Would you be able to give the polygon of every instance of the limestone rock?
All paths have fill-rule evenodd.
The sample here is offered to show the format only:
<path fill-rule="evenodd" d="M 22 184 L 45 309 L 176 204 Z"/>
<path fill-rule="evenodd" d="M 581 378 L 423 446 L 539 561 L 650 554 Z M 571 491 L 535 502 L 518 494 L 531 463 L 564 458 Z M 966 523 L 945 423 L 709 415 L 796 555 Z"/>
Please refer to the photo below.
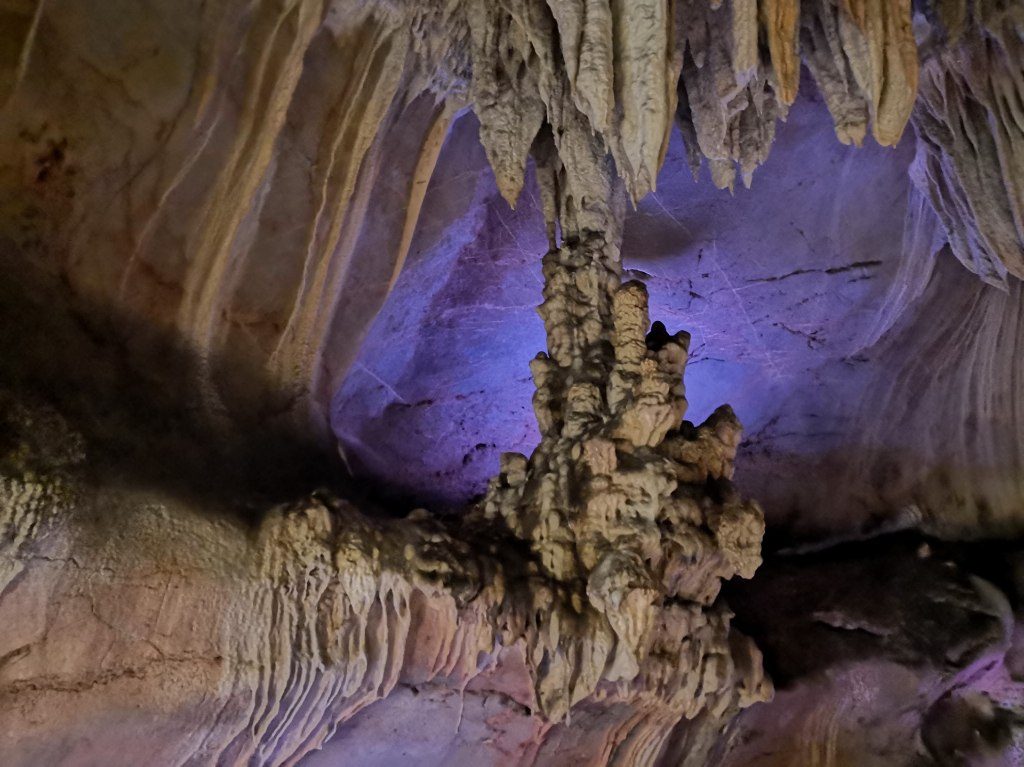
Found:
<path fill-rule="evenodd" d="M 910 3 L 905 0 L 764 0 L 643 0 L 388 2 L 341 0 L 187 3 L 147 0 L 113 20 L 80 0 L 9 0 L 2 9 L 5 36 L 0 64 L 0 194 L 5 232 L 25 258 L 44 262 L 85 299 L 180 332 L 204 360 L 231 354 L 238 363 L 195 371 L 205 407 L 229 428 L 250 415 L 314 429 L 328 439 L 328 403 L 352 364 L 355 350 L 405 262 L 439 148 L 453 116 L 469 105 L 480 119 L 482 140 L 504 196 L 516 201 L 530 150 L 538 140 L 549 145 L 543 167 L 579 175 L 563 223 L 578 231 L 600 229 L 587 211 L 605 196 L 600 174 L 583 172 L 594 140 L 610 156 L 634 203 L 654 188 L 676 118 L 697 165 L 707 158 L 716 185 L 733 188 L 737 172 L 746 184 L 768 155 L 777 127 L 795 98 L 801 60 L 809 66 L 831 110 L 840 140 L 859 143 L 870 129 L 881 144 L 894 144 L 903 133 L 916 93 L 918 68 Z M 1012 274 L 1018 241 L 1013 160 L 1014 124 L 1003 116 L 1002 167 L 1007 193 L 991 171 L 972 182 L 961 168 L 971 151 L 937 135 L 928 140 L 942 149 L 928 164 L 929 198 L 955 231 L 984 231 L 984 236 L 949 235 L 959 258 L 998 282 L 1004 260 Z M 994 4 L 975 20 L 962 3 L 948 2 L 934 15 L 940 45 L 921 42 L 927 71 L 960 66 L 941 63 L 985 30 L 1004 84 L 1013 82 L 1013 4 Z M 952 201 L 984 191 L 1007 197 L 993 211 Z M 938 74 L 925 74 L 925 102 L 937 103 Z M 981 81 L 968 91 L 999 110 Z M 924 106 L 916 123 L 922 136 L 930 132 Z"/>
<path fill-rule="evenodd" d="M 953 254 L 987 283 L 1006 288 L 1008 276 L 1024 277 L 1024 158 L 1024 139 L 1020 119 L 1011 105 L 1019 101 L 1024 90 L 1024 50 L 1021 46 L 1021 34 L 1024 29 L 1024 11 L 1015 3 L 983 5 L 966 21 L 952 22 L 935 19 L 931 35 L 949 37 L 948 46 L 933 42 L 925 63 L 914 123 L 918 138 L 918 154 L 910 176 L 938 213 Z"/>
<path fill-rule="evenodd" d="M 81 441 L 46 405 L 28 411 L 14 399 L 8 425 L 0 512 L 4 584 L 0 599 L 0 637 L 3 750 L 10 764 L 53 763 L 143 758 L 204 763 L 294 763 L 329 738 L 337 726 L 401 685 L 483 686 L 519 702 L 545 727 L 537 762 L 559 753 L 570 734 L 559 723 L 577 715 L 595 720 L 581 748 L 620 764 L 652 763 L 676 722 L 710 712 L 719 719 L 769 695 L 755 646 L 729 628 L 730 613 L 716 599 L 721 579 L 753 573 L 764 525 L 758 507 L 739 501 L 727 486 L 738 426 L 729 413 L 696 430 L 678 423 L 685 404 L 679 379 L 686 354 L 684 334 L 648 349 L 645 291 L 634 282 L 620 288 L 613 246 L 567 244 L 550 255 L 547 301 L 553 372 L 547 384 L 553 421 L 531 461 L 509 456 L 486 504 L 460 522 L 445 523 L 418 512 L 393 522 L 372 521 L 327 492 L 268 509 L 251 528 L 170 496 L 105 482 L 94 488 L 85 482 Z M 652 448 L 671 442 L 701 468 L 693 482 L 677 481 L 673 459 Z M 114 701 L 133 701 L 134 714 L 99 726 Z M 162 724 L 140 737 L 138 727 L 155 716 Z M 23 621 L 40 599 L 48 608 Z"/>
<path fill-rule="evenodd" d="M 980 679 L 1013 690 L 1011 608 L 998 588 L 935 563 L 896 558 L 865 572 L 824 564 L 826 594 L 793 577 L 762 580 L 741 615 L 773 652 L 767 668 L 816 692 L 762 707 L 772 692 L 757 645 L 733 627 L 722 584 L 757 574 L 765 516 L 731 484 L 742 429 L 727 405 L 697 426 L 683 420 L 690 337 L 649 323 L 646 289 L 624 277 L 620 261 L 625 206 L 652 191 L 677 119 L 695 172 L 706 158 L 714 184 L 732 190 L 737 172 L 748 187 L 796 97 L 801 58 L 817 81 L 842 142 L 897 144 L 913 109 L 920 148 L 913 176 L 938 217 L 954 255 L 988 281 L 1019 295 L 1006 276 L 1024 276 L 1020 203 L 1020 8 L 1014 3 L 923 3 L 915 20 L 910 0 L 525 0 L 436 2 L 335 0 L 153 0 L 101 9 L 80 0 L 5 0 L 0 12 L 0 259 L 17 283 L 0 285 L 5 314 L 19 315 L 28 272 L 56 288 L 20 321 L 45 339 L 0 391 L 0 752 L 10 764 L 133 763 L 294 764 L 328 741 L 339 725 L 372 727 L 371 709 L 397 691 L 389 712 L 421 693 L 442 709 L 471 695 L 470 726 L 489 733 L 508 723 L 495 748 L 470 752 L 496 761 L 502 748 L 535 763 L 752 763 L 746 750 L 784 742 L 808 764 L 861 753 L 836 731 L 865 712 L 899 713 L 858 698 L 847 707 L 846 687 L 883 693 L 915 714 L 884 733 L 884 749 L 915 734 L 930 757 L 1001 754 L 1018 726 L 1012 696 L 964 691 Z M 434 164 L 453 115 L 470 106 L 501 194 L 513 204 L 523 191 L 531 157 L 548 229 L 542 307 L 548 349 L 531 362 L 540 443 L 530 456 L 506 454 L 484 500 L 460 519 L 372 519 L 331 491 L 290 493 L 282 503 L 237 488 L 288 452 L 274 441 L 282 422 L 325 443 L 327 405 L 410 250 Z M 955 391 L 976 407 L 939 434 L 933 422 L 919 424 L 924 446 L 966 452 L 974 445 L 973 414 L 1008 405 L 975 384 L 962 360 L 984 362 L 1015 346 L 1015 305 L 968 297 L 962 316 L 939 312 L 935 343 L 971 349 L 943 359 Z M 941 484 L 888 476 L 869 487 L 922 526 L 963 532 L 914 505 L 932 491 L 999 522 L 1021 495 L 1015 484 L 974 491 L 969 478 L 950 471 Z M 947 296 L 914 265 L 872 334 L 881 339 L 909 303 L 946 308 Z M 892 357 L 897 405 L 943 400 L 924 386 L 919 401 L 904 349 L 879 348 Z M 40 349 L 74 342 L 88 372 L 60 370 Z M 827 651 L 814 668 L 791 638 L 803 630 Z M 867 450 L 834 476 L 880 476 Z M 146 409 L 153 426 L 126 435 L 124 414 Z M 872 584 L 870 603 L 842 598 L 845 584 Z M 762 738 L 780 709 L 799 723 Z M 993 346 L 971 344 L 970 327 L 992 327 Z M 834 493 L 826 476 L 807 492 Z M 941 626 L 928 609 L 948 604 Z"/>

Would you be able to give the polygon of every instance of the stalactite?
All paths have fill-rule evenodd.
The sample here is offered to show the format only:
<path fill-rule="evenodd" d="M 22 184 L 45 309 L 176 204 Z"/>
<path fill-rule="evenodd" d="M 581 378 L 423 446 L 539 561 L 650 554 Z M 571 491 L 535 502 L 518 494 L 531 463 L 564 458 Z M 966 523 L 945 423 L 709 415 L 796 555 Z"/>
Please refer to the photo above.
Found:
<path fill-rule="evenodd" d="M 760 564 L 764 514 L 731 484 L 741 425 L 727 405 L 699 425 L 687 422 L 683 378 L 690 338 L 650 322 L 646 289 L 623 279 L 619 253 L 625 205 L 652 191 L 674 122 L 679 121 L 695 172 L 706 158 L 718 187 L 751 183 L 796 95 L 802 59 L 819 85 L 841 142 L 896 144 L 903 134 L 919 86 L 909 0 L 474 0 L 340 5 L 322 0 L 196 3 L 167 59 L 171 85 L 130 79 L 135 59 L 45 17 L 46 3 L 26 1 L 0 11 L 12 23 L 0 60 L 3 148 L 19 158 L 41 141 L 72 147 L 93 187 L 66 173 L 58 196 L 36 176 L 19 222 L 27 233 L 57 231 L 40 250 L 76 292 L 175 326 L 198 359 L 196 389 L 210 412 L 227 411 L 213 360 L 240 345 L 271 382 L 237 408 L 259 422 L 266 412 L 307 415 L 328 397 L 380 301 L 370 298 L 344 322 L 359 263 L 381 260 L 380 300 L 409 249 L 425 187 L 447 124 L 464 105 L 473 106 L 499 191 L 514 204 L 533 156 L 552 245 L 542 261 L 547 349 L 530 362 L 540 442 L 532 455 L 506 454 L 482 502 L 456 521 L 416 512 L 398 521 L 372 521 L 327 491 L 266 509 L 245 524 L 147 488 L 92 485 L 80 437 L 48 406 L 8 405 L 0 457 L 0 624 L 6 627 L 0 665 L 0 752 L 24 763 L 52 763 L 54 743 L 74 743 L 60 759 L 96 763 L 104 753 L 163 763 L 296 763 L 344 723 L 403 684 L 488 685 L 542 723 L 537 753 L 546 758 L 575 748 L 574 716 L 588 724 L 596 761 L 653 764 L 671 743 L 686 745 L 772 693 L 756 645 L 736 630 L 720 593 L 723 581 L 751 577 Z M 1021 10 L 1013 3 L 968 4 L 951 0 L 933 10 L 915 124 L 920 143 L 915 175 L 958 257 L 990 283 L 1022 275 Z M 83 43 L 73 61 L 91 64 L 62 126 L 65 104 L 31 54 L 46 21 L 55 41 Z M 408 183 L 390 186 L 384 170 L 400 129 L 412 131 Z M 376 193 L 395 203 L 397 227 L 376 239 L 366 231 Z M 975 324 L 1013 325 L 1015 313 L 976 302 L 965 310 Z M 142 717 L 109 723 L 110 700 L 146 702 Z M 934 341 L 975 349 L 944 315 Z M 940 293 L 922 277 L 896 304 Z M 895 378 L 902 403 L 919 375 Z M 249 305 L 259 286 L 274 285 L 266 305 Z M 24 192 L 5 170 L 4 201 Z M 108 70 L 125 73 L 112 98 Z M 959 444 L 970 444 L 973 426 L 965 419 Z M 1008 488 L 997 509 L 1010 507 L 1018 489 Z M 331 349 L 343 332 L 350 350 Z M 876 338 L 893 325 L 886 312 Z"/>
<path fill-rule="evenodd" d="M 60 176 L 66 195 L 19 187 L 17 176 L 4 177 L 2 193 L 31 197 L 15 228 L 44 243 L 46 255 L 77 293 L 177 328 L 205 358 L 228 352 L 244 357 L 247 373 L 236 375 L 202 367 L 197 382 L 207 409 L 229 427 L 243 415 L 300 423 L 327 437 L 326 403 L 353 361 L 348 349 L 366 332 L 410 246 L 422 192 L 448 120 L 466 106 L 473 108 L 500 192 L 513 204 L 521 191 L 528 156 L 540 136 L 561 168 L 587 162 L 575 136 L 593 134 L 634 202 L 653 189 L 674 123 L 679 125 L 695 170 L 707 159 L 713 182 L 724 189 L 751 183 L 796 95 L 801 61 L 808 66 L 831 112 L 841 142 L 860 144 L 869 132 L 882 144 L 895 144 L 903 134 L 917 90 L 918 59 L 909 0 L 643 0 L 528 0 L 336 4 L 320 0 L 283 3 L 218 0 L 179 11 L 188 19 L 160 61 L 166 80 L 154 86 L 124 53 L 47 10 L 48 3 L 25 1 L 3 10 L 13 37 L 0 64 L 3 162 L 17 168 L 23 153 L 72 139 L 65 162 L 77 172 Z M 1016 103 L 1015 3 L 989 3 L 968 15 L 966 3 L 949 0 L 918 11 L 924 76 L 915 125 L 924 148 L 919 173 L 959 258 L 992 283 L 1021 272 Z M 587 209 L 605 194 L 593 175 L 571 194 L 577 209 L 563 216 L 568 227 L 595 229 Z M 160 41 L 160 0 L 149 1 L 123 23 L 141 40 Z M 41 27 L 57 46 L 94 65 L 64 70 L 54 57 L 32 55 Z M 384 207 L 407 213 L 403 220 L 382 224 L 394 237 L 377 232 L 370 213 Z M 48 84 L 77 77 L 73 98 L 62 98 Z M 390 179 L 396 164 L 417 181 L 405 187 Z M 115 94 L 102 72 L 126 72 Z M 987 121 L 998 127 L 975 147 L 967 137 L 987 131 Z M 268 381 L 261 391 L 248 390 L 257 373 Z"/>

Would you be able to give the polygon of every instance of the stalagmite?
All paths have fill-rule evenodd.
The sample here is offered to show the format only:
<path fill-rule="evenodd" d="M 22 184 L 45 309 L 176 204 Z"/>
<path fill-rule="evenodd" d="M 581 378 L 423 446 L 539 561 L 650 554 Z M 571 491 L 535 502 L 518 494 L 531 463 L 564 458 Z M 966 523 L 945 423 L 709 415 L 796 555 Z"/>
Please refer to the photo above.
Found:
<path fill-rule="evenodd" d="M 151 551 L 148 538 L 169 538 L 173 552 L 193 538 L 187 563 L 174 563 L 171 578 L 190 584 L 180 595 L 180 617 L 199 608 L 202 620 L 169 623 L 166 609 L 155 625 L 133 610 L 94 618 L 99 635 L 138 641 L 111 657 L 68 656 L 55 676 L 35 661 L 68 652 L 48 619 L 24 636 L 8 684 L 7 753 L 33 754 L 23 717 L 43 705 L 75 713 L 80 704 L 61 697 L 68 689 L 104 694 L 90 676 L 101 672 L 114 688 L 183 665 L 209 667 L 205 681 L 169 685 L 167 705 L 174 711 L 197 693 L 226 710 L 202 739 L 159 743 L 176 760 L 290 763 L 323 742 L 332 729 L 406 678 L 464 686 L 493 662 L 523 669 L 512 690 L 531 690 L 522 703 L 544 720 L 557 724 L 583 703 L 613 712 L 620 701 L 628 713 L 606 745 L 610 760 L 622 764 L 651 763 L 677 722 L 706 713 L 717 721 L 769 695 L 756 647 L 729 628 L 729 611 L 716 599 L 723 579 L 752 576 L 758 564 L 764 517 L 757 506 L 740 499 L 730 483 L 740 424 L 726 407 L 698 428 L 683 421 L 686 405 L 682 381 L 689 336 L 648 336 L 647 293 L 639 283 L 622 284 L 619 250 L 625 194 L 612 157 L 575 106 L 563 75 L 560 123 L 533 139 L 553 219 L 551 233 L 561 238 L 544 259 L 544 317 L 549 349 L 532 362 L 541 442 L 531 458 L 507 454 L 484 502 L 453 529 L 419 515 L 392 524 L 370 523 L 341 501 L 319 496 L 269 511 L 252 537 L 195 519 L 181 527 L 162 505 L 135 515 L 127 531 L 132 551 Z M 7 583 L 19 582 L 0 604 L 16 611 L 25 588 L 46 590 L 49 603 L 72 610 L 84 573 L 105 573 L 88 590 L 126 588 L 124 577 L 149 589 L 170 589 L 122 547 L 100 553 L 78 547 L 77 527 L 90 524 L 74 503 L 65 511 L 34 486 L 21 453 L 14 453 L 5 503 Z M 521 161 L 516 138 L 491 158 Z M 189 600 L 207 599 L 216 591 L 216 620 Z M 173 632 L 174 657 L 160 649 Z M 13 424 L 24 433 L 33 415 Z M 177 636 L 190 624 L 200 634 Z"/>
<path fill-rule="evenodd" d="M 604 231 L 573 231 L 544 259 L 545 299 L 541 306 L 549 347 L 530 364 L 536 386 L 534 403 L 542 441 L 530 458 L 515 454 L 503 456 L 501 475 L 493 481 L 483 506 L 486 518 L 500 520 L 536 553 L 541 573 L 557 581 L 578 583 L 586 591 L 572 596 L 605 634 L 594 640 L 609 651 L 604 673 L 609 681 L 630 682 L 662 691 L 671 709 L 692 719 L 702 708 L 721 713 L 761 695 L 754 679 L 734 678 L 731 662 L 719 671 L 722 676 L 695 697 L 686 672 L 729 645 L 728 619 L 713 605 L 720 581 L 738 574 L 750 578 L 757 566 L 764 518 L 757 506 L 740 501 L 729 485 L 739 426 L 727 408 L 697 429 L 681 421 L 687 407 L 681 380 L 689 339 L 683 332 L 656 346 L 644 341 L 649 327 L 646 290 L 638 282 L 620 284 L 617 207 L 602 210 L 609 223 Z M 594 679 L 596 670 L 569 673 L 540 690 L 560 714 L 587 695 L 573 680 Z M 665 663 L 680 646 L 689 646 L 688 660 Z M 554 657 L 571 668 L 578 663 L 561 646 Z M 559 211 L 572 207 L 559 183 Z M 565 187 L 575 189 L 571 172 Z"/>

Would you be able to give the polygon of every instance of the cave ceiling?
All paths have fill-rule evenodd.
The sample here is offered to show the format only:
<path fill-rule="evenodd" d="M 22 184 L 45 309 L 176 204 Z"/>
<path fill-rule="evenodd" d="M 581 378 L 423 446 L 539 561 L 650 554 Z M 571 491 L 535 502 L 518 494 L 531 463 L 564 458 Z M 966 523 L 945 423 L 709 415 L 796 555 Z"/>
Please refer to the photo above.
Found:
<path fill-rule="evenodd" d="M 528 156 L 541 125 L 550 125 L 563 185 L 588 183 L 576 140 L 593 132 L 609 152 L 633 200 L 622 240 L 625 265 L 649 281 L 657 313 L 695 334 L 691 374 L 700 382 L 697 413 L 730 400 L 746 425 L 744 486 L 762 498 L 772 520 L 808 535 L 855 530 L 898 512 L 938 530 L 987 524 L 1010 526 L 1020 494 L 1016 407 L 977 420 L 1017 394 L 1009 364 L 1015 356 L 1013 293 L 1021 259 L 1018 115 L 1017 4 L 814 3 L 632 4 L 550 3 L 215 3 L 171 18 L 159 3 L 118 7 L 113 23 L 70 0 L 51 11 L 29 0 L 11 5 L 2 134 L 5 243 L 63 281 L 80 301 L 186 338 L 198 359 L 197 407 L 225 423 L 270 423 L 339 442 L 349 469 L 411 503 L 455 507 L 480 493 L 502 450 L 526 447 L 534 437 L 524 359 L 540 347 L 537 259 L 558 211 Z M 916 381 L 908 348 L 925 345 L 950 374 Z M 811 470 L 849 487 L 843 498 L 827 504 L 799 479 Z M 584 197 L 575 201 L 571 226 L 595 227 Z M 935 434 L 928 414 L 940 406 L 956 438 Z M 984 290 L 946 264 L 952 255 L 994 290 Z M 967 307 L 955 323 L 949 302 Z M 956 337 L 969 324 L 973 342 Z"/>

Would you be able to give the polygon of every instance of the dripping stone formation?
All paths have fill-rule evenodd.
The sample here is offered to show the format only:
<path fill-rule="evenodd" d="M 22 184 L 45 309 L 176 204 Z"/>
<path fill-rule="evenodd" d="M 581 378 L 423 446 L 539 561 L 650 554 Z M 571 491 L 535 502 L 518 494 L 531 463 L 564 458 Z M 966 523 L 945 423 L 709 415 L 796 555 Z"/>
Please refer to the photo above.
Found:
<path fill-rule="evenodd" d="M 601 764 L 703 767 L 1024 764 L 1024 645 L 1019 628 L 1024 449 L 1019 440 L 1016 367 L 1024 244 L 1024 3 L 1008 0 L 150 0 L 109 5 L 78 0 L 0 0 L 0 753 L 2 766 L 73 765 Z M 907 154 L 907 241 L 898 270 L 860 252 L 838 254 L 853 266 L 788 265 L 787 254 L 754 252 L 780 269 L 741 287 L 875 267 L 891 283 L 874 339 L 829 354 L 851 381 L 872 355 L 922 360 L 896 383 L 956 380 L 980 400 L 958 433 L 927 405 L 953 399 L 930 389 L 905 407 L 917 429 L 957 447 L 1008 423 L 1012 438 L 985 452 L 970 480 L 912 455 L 929 485 L 886 496 L 906 478 L 898 471 L 859 471 L 868 438 L 835 457 L 891 503 L 874 505 L 841 486 L 875 526 L 836 529 L 761 557 L 767 514 L 733 484 L 742 426 L 726 404 L 697 426 L 685 419 L 690 336 L 650 321 L 646 285 L 626 278 L 622 264 L 627 216 L 653 193 L 676 134 L 678 165 L 743 199 L 789 115 L 816 107 L 844 146 L 842 182 L 863 199 L 886 192 L 847 173 L 860 146 L 872 143 Z M 482 496 L 458 514 L 396 513 L 340 467 L 331 400 L 351 375 L 363 374 L 390 397 L 381 412 L 418 407 L 358 357 L 375 319 L 421 254 L 481 245 L 440 221 L 463 205 L 485 230 L 537 228 L 546 350 L 529 362 L 538 441 L 530 456 L 506 451 Z M 471 119 L 487 179 L 465 198 L 431 182 L 447 141 Z M 779 302 L 753 320 L 728 272 L 716 261 L 722 285 L 764 348 L 758 324 L 819 297 Z M 810 250 L 843 247 L 838 206 L 831 236 L 804 238 Z M 782 438 L 818 431 L 815 414 L 778 426 Z M 807 513 L 797 502 L 774 510 L 760 493 L 771 524 Z M 448 184 L 474 174 L 470 159 L 449 157 Z M 799 451 L 766 453 L 772 481 Z M 697 255 L 678 267 L 693 301 Z M 813 353 L 822 339 L 777 321 Z M 424 308 L 427 325 L 449 321 L 449 306 Z M 842 301 L 882 301 L 848 282 Z M 988 356 L 942 357 L 947 344 Z M 378 449 L 370 430 L 353 440 L 368 453 Z M 747 445 L 773 437 L 774 418 Z M 780 373 L 761 396 L 780 393 Z"/>
<path fill-rule="evenodd" d="M 200 546 L 174 565 L 179 577 L 217 595 L 199 616 L 207 626 L 183 639 L 173 627 L 168 641 L 184 644 L 174 662 L 203 666 L 212 658 L 231 659 L 231 690 L 207 691 L 222 706 L 235 701 L 196 752 L 188 742 L 170 746 L 167 755 L 222 761 L 276 762 L 317 745 L 342 721 L 403 683 L 475 684 L 511 696 L 550 725 L 571 727 L 571 711 L 582 704 L 610 730 L 605 736 L 622 764 L 650 763 L 678 724 L 700 716 L 721 724 L 740 709 L 771 696 L 758 649 L 730 626 L 730 613 L 717 597 L 723 579 L 751 576 L 759 563 L 764 521 L 759 507 L 740 498 L 730 482 L 741 428 L 729 407 L 721 407 L 699 428 L 682 420 L 686 407 L 682 378 L 689 338 L 685 333 L 648 335 L 647 294 L 639 282 L 621 284 L 618 247 L 590 233 L 552 250 L 544 259 L 545 295 L 542 308 L 550 349 L 533 360 L 536 411 L 543 439 L 531 457 L 507 453 L 484 501 L 459 522 L 446 523 L 418 512 L 396 523 L 371 522 L 339 499 L 324 494 L 271 511 L 252 540 L 228 536 L 228 529 L 183 530 L 161 510 L 142 511 L 120 535 L 142 551 L 155 538 L 175 547 L 196 535 Z M 31 539 L 41 529 L 58 529 L 74 517 L 73 481 L 64 474 L 35 474 L 25 465 L 5 482 L 6 540 L 6 585 L 36 556 Z M 115 549 L 102 565 L 119 575 L 101 591 L 139 589 L 118 580 L 143 565 Z M 46 572 L 57 592 L 81 588 L 82 571 L 57 568 Z M 122 672 L 141 679 L 172 660 L 166 657 L 139 659 Z M 231 551 L 231 585 L 213 586 L 225 566 L 209 548 L 225 546 Z M 47 694 L 32 683 L 20 695 L 42 706 Z M 27 432 L 38 415 L 26 413 L 16 425 Z M 282 726 L 302 714 L 298 730 Z M 46 553 L 50 562 L 74 555 Z M 206 689 L 202 678 L 186 688 Z"/>

